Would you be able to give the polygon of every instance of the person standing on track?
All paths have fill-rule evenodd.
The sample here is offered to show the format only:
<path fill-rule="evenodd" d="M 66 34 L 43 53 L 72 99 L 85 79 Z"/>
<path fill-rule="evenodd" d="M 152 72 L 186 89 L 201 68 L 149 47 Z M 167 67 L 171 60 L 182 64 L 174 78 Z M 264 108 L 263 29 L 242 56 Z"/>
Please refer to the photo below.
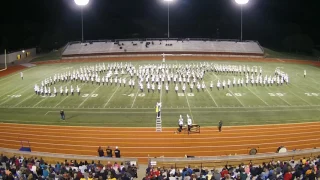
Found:
<path fill-rule="evenodd" d="M 188 114 L 187 115 L 187 119 L 188 131 L 188 135 L 191 131 L 192 123 L 192 119 L 190 118 Z"/>
<path fill-rule="evenodd" d="M 21 79 L 23 80 L 23 72 L 20 72 Z"/>
<path fill-rule="evenodd" d="M 65 120 L 65 114 L 63 110 L 60 111 L 61 120 Z"/>
<path fill-rule="evenodd" d="M 220 133 L 222 130 L 222 124 L 223 126 L 221 119 L 218 124 L 218 129 Z"/>
<path fill-rule="evenodd" d="M 112 150 L 109 145 L 106 150 L 106 153 L 107 157 L 111 157 L 112 159 Z"/>
<path fill-rule="evenodd" d="M 183 124 L 183 120 L 182 115 L 180 115 L 179 122 L 178 121 L 179 127 L 179 132 L 183 131 L 182 130 Z"/>

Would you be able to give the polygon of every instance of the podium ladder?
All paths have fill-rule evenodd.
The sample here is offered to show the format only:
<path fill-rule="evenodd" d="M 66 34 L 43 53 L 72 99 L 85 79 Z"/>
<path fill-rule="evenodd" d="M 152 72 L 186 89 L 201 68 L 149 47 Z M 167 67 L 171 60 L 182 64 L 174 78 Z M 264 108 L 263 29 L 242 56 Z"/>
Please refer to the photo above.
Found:
<path fill-rule="evenodd" d="M 157 117 L 156 120 L 156 132 L 162 132 L 162 124 L 161 117 Z"/>

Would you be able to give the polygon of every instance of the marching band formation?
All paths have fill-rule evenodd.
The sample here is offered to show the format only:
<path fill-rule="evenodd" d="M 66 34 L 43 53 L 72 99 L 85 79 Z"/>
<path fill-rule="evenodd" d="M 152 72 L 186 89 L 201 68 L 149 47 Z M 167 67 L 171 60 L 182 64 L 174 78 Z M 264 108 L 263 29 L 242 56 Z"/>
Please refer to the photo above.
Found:
<path fill-rule="evenodd" d="M 108 63 L 106 66 L 105 63 L 88 66 L 83 66 L 75 70 L 56 74 L 52 77 L 47 78 L 42 81 L 40 85 L 35 84 L 34 90 L 37 95 L 48 96 L 57 96 L 58 92 L 55 86 L 60 82 L 74 82 L 107 86 L 112 86 L 112 85 L 135 88 L 136 83 L 142 92 L 147 91 L 148 93 L 157 91 L 160 92 L 163 85 L 166 92 L 169 92 L 170 84 L 174 84 L 174 90 L 177 94 L 181 90 L 184 94 L 188 88 L 190 92 L 194 92 L 194 87 L 198 92 L 203 91 L 208 87 L 213 90 L 215 84 L 218 90 L 238 86 L 268 86 L 288 84 L 289 82 L 289 76 L 279 68 L 276 68 L 274 74 L 266 75 L 268 74 L 262 75 L 262 67 L 258 66 L 238 65 L 233 65 L 217 64 L 205 62 L 196 63 L 174 64 L 148 64 L 135 66 L 131 63 L 119 63 Z M 69 90 L 68 86 L 60 86 L 59 91 L 61 95 L 69 95 L 69 93 L 73 96 L 75 92 L 80 96 L 80 88 L 77 84 L 75 88 L 71 85 Z M 215 73 L 214 76 L 221 78 L 226 75 L 222 80 L 218 79 L 216 83 L 212 81 L 205 83 L 204 78 L 206 73 Z M 229 79 L 229 76 L 234 77 Z"/>

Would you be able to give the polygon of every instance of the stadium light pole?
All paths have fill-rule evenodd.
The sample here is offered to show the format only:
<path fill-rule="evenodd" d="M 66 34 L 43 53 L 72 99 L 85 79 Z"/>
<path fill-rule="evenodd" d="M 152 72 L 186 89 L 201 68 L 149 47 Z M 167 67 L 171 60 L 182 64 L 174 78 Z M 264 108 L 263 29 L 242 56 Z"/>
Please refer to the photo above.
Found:
<path fill-rule="evenodd" d="M 167 34 L 169 39 L 170 37 L 170 2 L 174 1 L 172 0 L 163 0 L 167 2 L 168 8 L 167 13 L 168 11 L 168 31 Z"/>
<path fill-rule="evenodd" d="M 81 7 L 81 14 L 82 28 L 82 43 L 84 40 L 84 38 L 83 33 L 84 35 L 83 30 L 83 7 L 87 5 L 89 2 L 89 0 L 74 0 L 75 4 Z"/>
<path fill-rule="evenodd" d="M 243 23 L 242 17 L 242 13 L 243 5 L 247 4 L 249 1 L 250 0 L 235 0 L 235 2 L 241 6 L 241 40 L 240 38 L 241 42 L 243 38 L 242 39 L 243 35 L 242 37 L 243 31 L 243 29 L 242 31 L 243 27 L 242 29 L 243 25 L 242 21 Z"/>

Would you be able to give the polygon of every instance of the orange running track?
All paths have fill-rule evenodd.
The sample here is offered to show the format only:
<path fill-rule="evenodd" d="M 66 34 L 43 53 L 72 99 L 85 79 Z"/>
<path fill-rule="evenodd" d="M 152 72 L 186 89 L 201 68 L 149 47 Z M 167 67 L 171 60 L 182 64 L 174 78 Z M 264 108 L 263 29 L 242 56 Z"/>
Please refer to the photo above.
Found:
<path fill-rule="evenodd" d="M 219 133 L 216 127 L 205 127 L 201 129 L 201 134 L 174 134 L 175 128 L 164 128 L 163 133 L 155 132 L 155 128 L 129 128 L 88 127 L 58 126 L 13 124 L 0 123 L 2 141 L 0 143 L 0 147 L 15 149 L 19 149 L 21 140 L 28 140 L 33 151 L 68 154 L 91 155 L 96 156 L 98 145 L 103 147 L 110 146 L 114 147 L 118 145 L 123 157 L 136 157 L 141 161 L 146 161 L 148 156 L 153 157 L 165 156 L 166 157 L 183 157 L 184 155 L 201 156 L 211 156 L 235 154 L 247 154 L 251 148 L 257 148 L 259 153 L 275 152 L 279 146 L 285 146 L 288 150 L 320 147 L 320 137 L 318 133 L 320 126 L 320 122 L 315 122 L 311 123 L 252 126 L 243 126 L 223 127 L 223 131 Z"/>

